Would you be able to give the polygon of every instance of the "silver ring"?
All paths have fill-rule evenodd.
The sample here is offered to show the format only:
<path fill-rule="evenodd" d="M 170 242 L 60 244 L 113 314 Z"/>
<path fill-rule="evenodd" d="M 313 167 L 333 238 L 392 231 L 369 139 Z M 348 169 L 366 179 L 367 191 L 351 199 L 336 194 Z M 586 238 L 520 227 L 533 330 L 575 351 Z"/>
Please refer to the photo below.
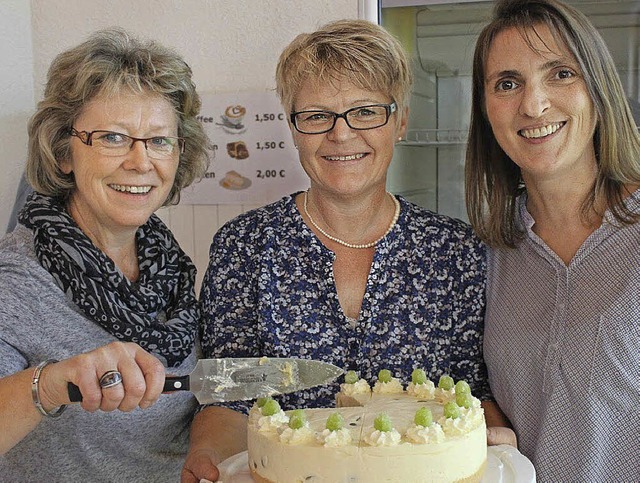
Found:
<path fill-rule="evenodd" d="M 99 384 L 101 387 L 103 389 L 115 386 L 122 383 L 122 376 L 120 372 L 115 370 L 105 372 L 99 380 Z"/>

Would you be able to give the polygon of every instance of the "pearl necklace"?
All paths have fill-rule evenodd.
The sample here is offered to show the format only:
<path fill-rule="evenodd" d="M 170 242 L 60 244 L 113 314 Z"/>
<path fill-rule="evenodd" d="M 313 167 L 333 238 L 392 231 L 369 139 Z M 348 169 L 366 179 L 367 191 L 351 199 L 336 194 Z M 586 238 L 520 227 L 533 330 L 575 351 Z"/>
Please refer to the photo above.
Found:
<path fill-rule="evenodd" d="M 388 228 L 382 236 L 372 242 L 364 244 L 352 244 L 344 241 L 329 234 L 318 225 L 308 211 L 307 207 L 308 195 L 308 189 L 304 194 L 304 199 L 303 208 L 306 215 L 313 226 L 323 235 L 327 238 L 346 247 L 356 249 L 364 249 L 373 247 L 385 237 L 394 227 L 399 217 L 400 211 L 400 204 L 397 198 L 387 191 L 387 193 L 393 200 L 395 207 L 394 215 Z"/>

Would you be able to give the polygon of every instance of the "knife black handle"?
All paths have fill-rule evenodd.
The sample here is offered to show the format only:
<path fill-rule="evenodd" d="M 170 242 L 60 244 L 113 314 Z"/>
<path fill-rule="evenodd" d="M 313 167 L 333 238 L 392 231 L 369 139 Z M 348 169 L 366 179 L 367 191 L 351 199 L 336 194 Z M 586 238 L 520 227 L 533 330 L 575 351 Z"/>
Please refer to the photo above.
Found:
<path fill-rule="evenodd" d="M 163 393 L 168 392 L 184 390 L 190 390 L 190 375 L 186 375 L 184 376 L 166 376 L 164 385 L 163 389 Z"/>
<path fill-rule="evenodd" d="M 190 390 L 189 375 L 184 376 L 167 376 L 166 375 L 162 393 L 183 390 Z M 78 386 L 68 381 L 68 394 L 71 402 L 81 402 L 83 398 Z"/>
<path fill-rule="evenodd" d="M 83 400 L 82 395 L 79 389 L 79 387 L 74 384 L 70 382 L 69 381 L 67 385 L 68 387 L 68 394 L 71 402 L 80 402 Z"/>

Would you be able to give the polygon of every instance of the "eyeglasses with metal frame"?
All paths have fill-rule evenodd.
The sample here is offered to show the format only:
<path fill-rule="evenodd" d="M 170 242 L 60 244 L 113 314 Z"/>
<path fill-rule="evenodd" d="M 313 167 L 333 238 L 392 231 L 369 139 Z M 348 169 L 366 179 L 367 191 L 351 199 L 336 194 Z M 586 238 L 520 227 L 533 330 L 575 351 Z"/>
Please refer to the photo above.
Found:
<path fill-rule="evenodd" d="M 338 118 L 342 118 L 351 129 L 358 130 L 365 130 L 374 129 L 386 125 L 392 113 L 397 110 L 397 104 L 393 102 L 389 104 L 377 104 L 354 107 L 341 113 L 319 110 L 313 110 L 294 112 L 290 114 L 290 121 L 298 132 L 305 134 L 322 134 L 330 131 L 334 128 Z"/>
<path fill-rule="evenodd" d="M 112 131 L 100 130 L 88 131 L 79 131 L 72 127 L 69 134 L 80 139 L 81 142 L 88 146 L 92 146 L 96 148 L 98 152 L 107 156 L 123 156 L 130 152 L 135 142 L 143 142 L 148 156 L 153 159 L 171 159 L 175 157 L 176 153 L 184 153 L 186 141 L 185 138 L 179 137 L 157 136 L 146 138 L 137 138 L 125 134 Z"/>

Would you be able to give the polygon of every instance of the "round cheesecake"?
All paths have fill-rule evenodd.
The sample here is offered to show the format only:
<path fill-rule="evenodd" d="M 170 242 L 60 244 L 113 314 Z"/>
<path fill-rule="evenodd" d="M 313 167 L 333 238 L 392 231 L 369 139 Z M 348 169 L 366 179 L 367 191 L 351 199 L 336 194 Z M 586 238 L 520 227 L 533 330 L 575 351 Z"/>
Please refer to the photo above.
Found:
<path fill-rule="evenodd" d="M 426 483 L 477 482 L 481 480 L 487 459 L 486 428 L 483 411 L 478 400 L 474 398 L 471 407 L 459 407 L 459 416 L 455 418 L 445 417 L 444 404 L 455 400 L 455 392 L 438 390 L 421 392 L 410 386 L 410 391 L 395 387 L 392 392 L 366 390 L 353 391 L 353 385 L 343 384 L 341 392 L 337 396 L 337 408 L 305 409 L 305 426 L 294 429 L 289 427 L 290 411 L 267 416 L 262 415 L 256 404 L 251 411 L 248 426 L 248 445 L 249 465 L 254 481 L 262 483 L 312 483 L 329 482 L 334 483 L 381 482 Z M 432 422 L 428 427 L 415 424 L 416 411 L 425 407 L 431 411 Z M 339 431 L 327 430 L 327 418 L 338 411 L 345 422 Z M 376 430 L 375 419 L 383 413 L 387 415 L 393 428 L 385 431 Z"/>

